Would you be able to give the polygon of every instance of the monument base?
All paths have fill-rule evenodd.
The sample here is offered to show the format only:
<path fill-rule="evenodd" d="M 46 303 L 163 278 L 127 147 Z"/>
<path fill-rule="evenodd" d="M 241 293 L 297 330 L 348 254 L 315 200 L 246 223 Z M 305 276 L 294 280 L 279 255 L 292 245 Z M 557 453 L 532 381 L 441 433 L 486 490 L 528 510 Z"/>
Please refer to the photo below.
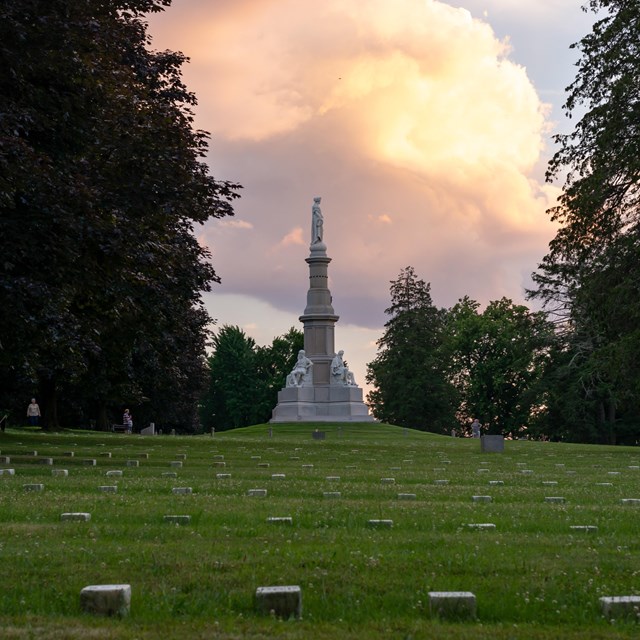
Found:
<path fill-rule="evenodd" d="M 356 386 L 325 385 L 327 386 L 288 387 L 281 390 L 278 394 L 278 403 L 273 411 L 270 423 L 301 422 L 375 422 L 374 418 L 369 414 L 367 405 L 362 401 L 362 389 Z"/>

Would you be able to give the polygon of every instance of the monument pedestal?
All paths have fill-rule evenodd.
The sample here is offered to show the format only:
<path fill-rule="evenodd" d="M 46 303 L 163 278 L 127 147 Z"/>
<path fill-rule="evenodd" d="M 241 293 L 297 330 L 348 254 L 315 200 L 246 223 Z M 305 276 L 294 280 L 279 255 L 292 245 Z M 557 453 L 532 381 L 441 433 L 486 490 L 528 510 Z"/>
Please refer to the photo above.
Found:
<path fill-rule="evenodd" d="M 273 411 L 271 423 L 294 422 L 373 422 L 374 418 L 368 413 L 368 407 L 364 403 L 362 397 L 362 389 L 355 386 L 328 386 L 289 387 L 282 389 L 278 394 L 278 403 Z"/>

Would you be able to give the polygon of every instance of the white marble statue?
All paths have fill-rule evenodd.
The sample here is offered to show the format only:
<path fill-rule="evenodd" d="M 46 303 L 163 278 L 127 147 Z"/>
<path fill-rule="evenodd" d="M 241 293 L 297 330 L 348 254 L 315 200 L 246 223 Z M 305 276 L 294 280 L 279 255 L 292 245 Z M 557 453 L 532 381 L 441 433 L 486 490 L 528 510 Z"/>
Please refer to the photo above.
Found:
<path fill-rule="evenodd" d="M 351 386 L 357 386 L 355 380 L 354 375 L 345 364 L 343 358 L 344 351 L 340 350 L 334 357 L 331 364 L 331 372 L 334 382 L 342 385 Z"/>
<path fill-rule="evenodd" d="M 314 203 L 312 207 L 311 241 L 311 245 L 321 243 L 323 239 L 323 216 L 320 207 L 321 197 L 314 197 Z"/>
<path fill-rule="evenodd" d="M 307 358 L 304 350 L 299 350 L 298 357 L 296 363 L 291 373 L 287 376 L 286 383 L 286 387 L 298 387 L 303 386 L 304 383 L 310 381 L 311 369 L 313 362 L 308 358 Z"/>

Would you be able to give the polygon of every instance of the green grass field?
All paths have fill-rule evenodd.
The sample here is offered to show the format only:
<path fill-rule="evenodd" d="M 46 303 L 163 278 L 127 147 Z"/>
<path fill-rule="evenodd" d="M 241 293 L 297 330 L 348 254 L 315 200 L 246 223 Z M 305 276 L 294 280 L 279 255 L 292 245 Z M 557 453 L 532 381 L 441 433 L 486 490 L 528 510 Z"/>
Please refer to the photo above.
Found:
<path fill-rule="evenodd" d="M 622 499 L 640 498 L 640 449 L 507 441 L 504 454 L 481 454 L 479 442 L 370 425 L 274 425 L 272 438 L 267 425 L 199 437 L 150 437 L 74 432 L 55 434 L 13 430 L 0 436 L 0 455 L 10 457 L 0 468 L 15 469 L 15 475 L 0 475 L 0 637 L 4 639 L 291 638 L 491 638 L 637 638 L 638 623 L 602 618 L 598 601 L 601 596 L 640 595 L 640 507 L 621 503 Z M 123 619 L 106 619 L 81 613 L 78 594 L 85 585 L 127 582 L 132 588 L 131 614 Z M 258 615 L 253 602 L 257 586 L 298 585 L 302 588 L 303 619 L 286 621 Z M 450 622 L 431 617 L 427 601 L 429 591 L 472 591 L 478 599 L 477 621 Z M 62 512 L 90 512 L 90 522 L 61 522 Z M 163 521 L 166 514 L 191 515 L 191 524 L 181 526 Z M 370 519 L 393 519 L 391 529 L 369 528 Z M 467 524 L 495 523 L 493 530 L 473 530 Z M 292 517 L 292 524 L 267 523 L 269 517 Z M 316 426 L 327 432 L 325 441 L 311 439 Z M 174 495 L 173 487 L 192 487 L 192 495 Z M 254 488 L 267 489 L 267 497 L 246 496 Z M 44 483 L 43 491 L 27 491 L 24 484 Z M 472 502 L 474 495 L 492 496 L 491 503 Z M 597 525 L 597 531 L 573 530 L 575 525 Z M 102 485 L 117 485 L 117 494 L 98 490 Z M 564 504 L 544 502 L 550 496 L 566 498 Z M 51 475 L 53 469 L 68 469 L 68 477 Z M 122 478 L 105 475 L 109 470 L 123 470 Z M 415 499 L 398 499 L 400 493 L 415 494 Z M 170 464 L 184 457 L 182 469 Z M 324 497 L 326 492 L 340 492 L 340 497 Z M 40 462 L 45 457 L 53 458 L 53 466 Z"/>

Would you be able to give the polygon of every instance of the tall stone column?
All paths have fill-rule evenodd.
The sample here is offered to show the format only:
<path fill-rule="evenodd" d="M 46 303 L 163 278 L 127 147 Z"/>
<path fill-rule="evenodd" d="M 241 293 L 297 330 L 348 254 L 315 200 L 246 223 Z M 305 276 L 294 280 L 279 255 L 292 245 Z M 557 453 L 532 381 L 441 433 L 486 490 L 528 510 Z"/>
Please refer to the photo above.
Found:
<path fill-rule="evenodd" d="M 335 325 L 339 318 L 334 312 L 331 293 L 328 287 L 328 266 L 331 260 L 326 253 L 326 245 L 322 242 L 318 242 L 310 246 L 310 256 L 305 260 L 309 266 L 309 289 L 307 293 L 307 304 L 303 315 L 298 318 L 303 323 L 304 331 L 304 346 L 306 355 L 314 364 L 312 371 L 314 386 L 330 385 L 330 365 L 335 352 Z"/>

